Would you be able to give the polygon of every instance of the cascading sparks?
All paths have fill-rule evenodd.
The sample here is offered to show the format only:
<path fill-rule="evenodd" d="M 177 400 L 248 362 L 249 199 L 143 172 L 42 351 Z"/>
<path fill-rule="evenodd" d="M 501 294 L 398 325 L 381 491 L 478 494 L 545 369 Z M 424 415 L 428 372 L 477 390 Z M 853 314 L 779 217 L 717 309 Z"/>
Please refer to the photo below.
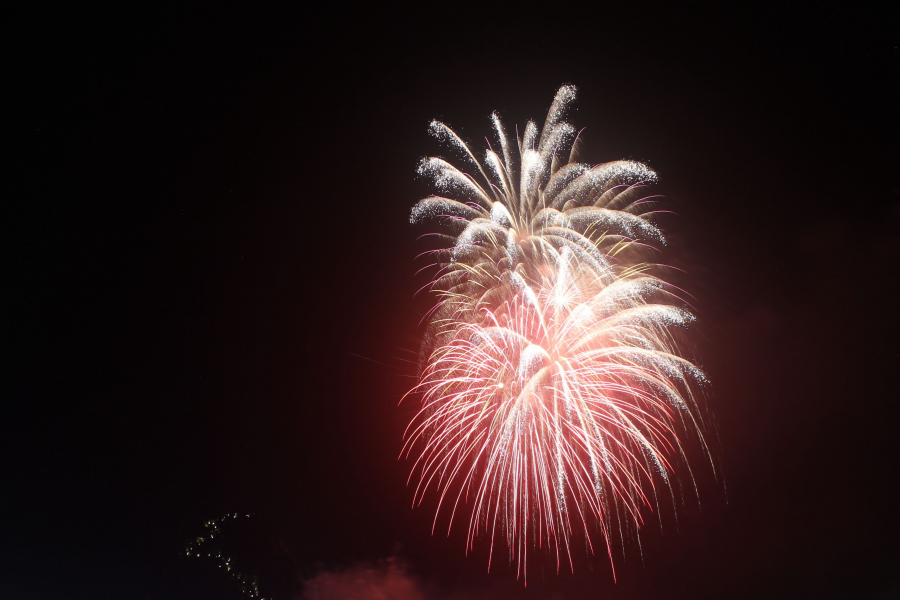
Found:
<path fill-rule="evenodd" d="M 460 512 L 468 512 L 468 549 L 481 537 L 489 537 L 492 556 L 495 542 L 504 538 L 523 577 L 531 548 L 548 548 L 559 564 L 565 557 L 571 565 L 572 538 L 583 535 L 592 552 L 598 542 L 613 562 L 613 543 L 630 524 L 640 528 L 642 507 L 649 506 L 661 487 L 671 490 L 676 464 L 686 458 L 679 435 L 694 434 L 706 450 L 695 389 L 706 380 L 702 372 L 679 354 L 675 333 L 693 320 L 676 289 L 653 274 L 658 269 L 644 258 L 665 240 L 651 219 L 654 196 L 645 193 L 657 175 L 644 164 L 625 160 L 590 166 L 577 162 L 578 132 L 564 119 L 576 88 L 564 85 L 557 93 L 542 129 L 529 120 L 515 148 L 496 113 L 491 117 L 500 150 L 487 149 L 482 161 L 446 124 L 431 122 L 431 134 L 460 153 L 472 170 L 471 175 L 440 158 L 423 159 L 418 173 L 431 179 L 440 194 L 422 199 L 412 210 L 411 222 L 438 222 L 448 247 L 429 253 L 437 270 L 429 286 L 439 299 L 427 318 L 420 379 L 412 391 L 424 404 L 406 433 L 405 456 L 417 453 L 410 480 L 415 482 L 414 503 L 420 503 L 429 489 L 438 493 L 437 515 L 449 511 L 449 529 Z"/>

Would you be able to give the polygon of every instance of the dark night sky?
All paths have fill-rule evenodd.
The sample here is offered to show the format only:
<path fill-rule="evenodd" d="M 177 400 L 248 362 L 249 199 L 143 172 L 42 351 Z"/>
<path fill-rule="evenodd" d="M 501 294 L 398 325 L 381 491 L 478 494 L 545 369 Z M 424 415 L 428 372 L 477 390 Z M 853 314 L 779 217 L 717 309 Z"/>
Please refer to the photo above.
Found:
<path fill-rule="evenodd" d="M 288 548 L 304 577 L 398 557 L 429 597 L 487 598 L 889 598 L 900 590 L 897 501 L 900 356 L 897 277 L 900 272 L 900 20 L 891 2 L 771 11 L 750 6 L 612 10 L 597 3 L 505 11 L 446 4 L 428 7 L 296 10 L 115 8 L 58 13 L 46 5 L 9 17 L 14 42 L 8 55 L 11 139 L 2 234 L 3 353 L 0 394 L 0 597 L 23 599 L 236 599 L 243 596 L 212 563 L 183 557 L 183 544 L 208 519 L 235 511 L 254 513 Z M 489 111 L 500 109 L 509 125 L 542 118 L 558 85 L 566 81 L 581 89 L 573 121 L 585 129 L 587 161 L 639 158 L 660 172 L 674 241 L 669 258 L 688 272 L 682 283 L 696 298 L 695 352 L 713 382 L 709 406 L 718 422 L 725 485 L 700 472 L 702 509 L 687 503 L 676 528 L 670 517 L 645 531 L 643 563 L 634 549 L 619 561 L 619 581 L 613 584 L 604 557 L 582 562 L 576 574 L 534 573 L 526 591 L 503 562 L 487 575 L 483 547 L 464 557 L 464 531 L 430 537 L 433 503 L 412 512 L 406 462 L 397 461 L 403 429 L 416 404 L 396 405 L 409 384 L 425 298 L 414 298 L 418 229 L 408 224 L 409 208 L 429 190 L 413 173 L 418 158 L 441 151 L 425 132 L 430 118 L 441 117 L 478 146 L 489 130 Z"/>

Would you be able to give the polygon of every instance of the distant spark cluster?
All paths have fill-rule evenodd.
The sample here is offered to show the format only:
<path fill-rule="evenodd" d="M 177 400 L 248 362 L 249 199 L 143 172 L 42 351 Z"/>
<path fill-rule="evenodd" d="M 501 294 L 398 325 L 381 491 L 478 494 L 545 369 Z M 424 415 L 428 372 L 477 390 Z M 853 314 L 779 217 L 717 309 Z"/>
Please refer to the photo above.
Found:
<path fill-rule="evenodd" d="M 462 158 L 464 169 L 438 157 L 424 158 L 417 172 L 432 181 L 438 193 L 418 201 L 410 220 L 438 224 L 439 249 L 427 252 L 435 272 L 428 287 L 438 300 L 427 316 L 420 380 L 410 393 L 420 397 L 423 406 L 406 431 L 405 456 L 413 456 L 414 503 L 421 503 L 429 489 L 437 493 L 437 517 L 446 510 L 449 528 L 468 505 L 468 550 L 478 538 L 489 538 L 492 557 L 496 540 L 505 541 L 523 577 L 531 548 L 543 548 L 572 565 L 571 542 L 582 535 L 592 553 L 598 543 L 612 563 L 614 542 L 642 526 L 641 508 L 653 506 L 660 489 L 674 494 L 676 464 L 687 462 L 682 436 L 693 435 L 708 455 L 696 389 L 705 382 L 704 373 L 678 351 L 678 334 L 694 320 L 678 290 L 657 275 L 661 270 L 650 258 L 666 241 L 653 219 L 654 196 L 646 191 L 658 176 L 643 163 L 625 160 L 591 166 L 576 161 L 580 134 L 564 117 L 575 96 L 574 86 L 561 87 L 541 129 L 532 121 L 511 141 L 497 113 L 492 115 L 497 148 L 489 146 L 481 159 L 451 128 L 435 120 L 430 133 Z"/>
<path fill-rule="evenodd" d="M 222 545 L 217 543 L 224 532 L 222 528 L 227 521 L 251 517 L 251 514 L 243 515 L 233 513 L 214 520 L 210 520 L 204 523 L 204 534 L 196 537 L 188 542 L 185 550 L 186 556 L 198 558 L 203 556 L 215 559 L 219 568 L 225 569 L 240 586 L 243 593 L 253 600 L 272 600 L 261 595 L 256 577 L 244 574 L 236 568 L 234 559 L 223 552 Z"/>

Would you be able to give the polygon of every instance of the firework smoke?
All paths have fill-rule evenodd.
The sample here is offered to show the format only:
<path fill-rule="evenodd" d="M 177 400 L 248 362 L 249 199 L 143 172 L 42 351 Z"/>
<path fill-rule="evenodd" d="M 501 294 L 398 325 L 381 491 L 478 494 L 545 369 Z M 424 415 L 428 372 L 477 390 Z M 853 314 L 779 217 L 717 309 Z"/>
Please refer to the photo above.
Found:
<path fill-rule="evenodd" d="M 411 221 L 438 223 L 446 248 L 429 253 L 436 269 L 429 287 L 438 299 L 427 320 L 420 380 L 412 390 L 424 404 L 406 432 L 405 456 L 417 452 L 411 478 L 415 483 L 415 504 L 431 489 L 438 497 L 437 515 L 447 510 L 450 528 L 460 512 L 468 512 L 468 549 L 481 537 L 506 542 L 522 576 L 532 547 L 549 549 L 558 563 L 571 560 L 570 543 L 582 534 L 592 552 L 599 546 L 613 560 L 613 541 L 642 525 L 641 509 L 650 505 L 662 488 L 671 492 L 677 464 L 686 462 L 679 435 L 696 434 L 705 450 L 695 389 L 705 375 L 679 353 L 675 333 L 693 320 L 675 289 L 656 276 L 650 254 L 664 244 L 663 234 L 652 222 L 653 197 L 646 191 L 657 175 L 644 164 L 624 160 L 592 166 L 577 162 L 578 131 L 564 119 L 575 96 L 575 87 L 563 86 L 557 93 L 542 129 L 529 120 L 521 137 L 512 142 L 496 112 L 492 117 L 498 149 L 487 148 L 482 160 L 446 124 L 431 122 L 430 133 L 462 156 L 469 173 L 440 158 L 423 159 L 418 173 L 431 179 L 439 194 L 422 199 L 412 210 Z"/>

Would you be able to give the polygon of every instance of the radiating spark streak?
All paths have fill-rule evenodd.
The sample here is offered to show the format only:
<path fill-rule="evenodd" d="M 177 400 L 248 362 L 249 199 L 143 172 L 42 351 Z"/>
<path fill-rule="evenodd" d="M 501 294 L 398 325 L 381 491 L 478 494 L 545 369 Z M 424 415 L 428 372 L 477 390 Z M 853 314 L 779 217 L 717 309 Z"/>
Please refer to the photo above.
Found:
<path fill-rule="evenodd" d="M 520 139 L 511 143 L 496 112 L 491 117 L 501 152 L 486 149 L 483 165 L 465 142 L 444 123 L 431 122 L 432 135 L 456 149 L 478 170 L 479 181 L 440 158 L 425 158 L 418 168 L 444 195 L 424 198 L 412 209 L 411 222 L 436 222 L 444 226 L 447 247 L 426 253 L 436 270 L 426 288 L 438 297 L 424 318 L 427 329 L 420 380 L 410 393 L 421 397 L 422 407 L 404 434 L 403 456 L 417 454 L 409 477 L 415 507 L 433 490 L 439 497 L 432 532 L 443 509 L 449 513 L 447 534 L 464 506 L 469 505 L 466 551 L 473 550 L 477 537 L 489 536 L 491 565 L 495 542 L 505 539 L 520 575 L 526 577 L 530 545 L 551 551 L 559 569 L 564 557 L 572 565 L 571 541 L 582 534 L 590 552 L 594 551 L 595 526 L 612 564 L 614 536 L 643 525 L 642 509 L 655 505 L 660 488 L 671 491 L 677 468 L 686 458 L 679 435 L 694 434 L 708 454 L 696 392 L 706 376 L 678 351 L 676 331 L 694 321 L 677 289 L 652 274 L 657 267 L 642 258 L 666 240 L 651 219 L 658 196 L 643 193 L 658 177 L 647 165 L 632 161 L 618 161 L 592 166 L 574 162 L 580 134 L 564 118 L 575 97 L 575 87 L 565 86 L 558 91 L 542 129 L 529 120 Z"/>

